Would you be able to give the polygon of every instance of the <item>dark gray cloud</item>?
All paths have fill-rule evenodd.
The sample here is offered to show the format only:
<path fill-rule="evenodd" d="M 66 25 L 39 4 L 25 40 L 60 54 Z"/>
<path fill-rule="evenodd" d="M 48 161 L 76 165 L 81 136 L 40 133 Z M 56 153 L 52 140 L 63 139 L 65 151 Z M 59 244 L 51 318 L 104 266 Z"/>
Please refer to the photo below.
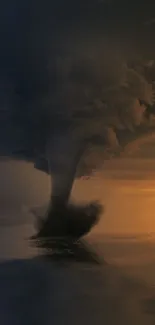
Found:
<path fill-rule="evenodd" d="M 139 2 L 127 4 L 120 1 L 103 2 L 99 1 L 83 1 L 58 1 L 54 3 L 48 0 L 18 1 L 8 0 L 0 5 L 2 27 L 0 32 L 1 48 L 0 60 L 1 80 L 0 96 L 1 110 L 0 134 L 2 140 L 0 144 L 2 154 L 20 150 L 24 158 L 34 160 L 37 151 L 43 152 L 49 131 L 55 133 L 66 132 L 70 124 L 70 116 L 78 112 L 82 116 L 82 127 L 91 129 L 90 134 L 99 127 L 92 124 L 91 111 L 96 114 L 98 121 L 98 107 L 104 108 L 102 101 L 108 100 L 115 97 L 117 105 L 124 107 L 126 102 L 133 102 L 133 98 L 128 98 L 127 90 L 110 90 L 105 94 L 105 90 L 120 85 L 124 79 L 124 63 L 141 54 L 143 56 L 141 49 L 145 50 L 148 37 L 141 39 L 143 35 L 143 17 L 148 18 L 150 14 L 141 4 L 141 14 L 139 10 Z M 101 113 L 101 118 L 106 117 L 106 124 L 111 123 L 111 114 L 115 119 L 119 119 L 111 107 L 107 113 Z M 125 96 L 121 104 L 122 92 Z M 134 41 L 139 34 L 138 41 Z M 76 123 L 76 114 L 73 121 Z M 148 36 L 151 31 L 146 31 Z M 83 119 L 84 113 L 87 117 Z M 154 51 L 152 46 L 152 56 Z M 125 124 L 126 120 L 122 117 Z M 80 132 L 82 132 L 80 123 Z"/>

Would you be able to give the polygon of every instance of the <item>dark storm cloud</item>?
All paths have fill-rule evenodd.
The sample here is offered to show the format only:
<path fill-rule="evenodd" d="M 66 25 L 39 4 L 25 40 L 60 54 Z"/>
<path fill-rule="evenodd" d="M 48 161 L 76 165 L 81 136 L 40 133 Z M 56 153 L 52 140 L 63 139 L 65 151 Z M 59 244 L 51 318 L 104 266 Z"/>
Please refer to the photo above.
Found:
<path fill-rule="evenodd" d="M 127 4 L 120 1 L 116 2 L 90 1 L 88 6 L 88 1 L 61 1 L 53 2 L 48 0 L 16 1 L 8 0 L 0 5 L 2 27 L 0 34 L 1 43 L 0 64 L 1 74 L 0 78 L 1 86 L 0 92 L 1 110 L 1 124 L 0 133 L 2 141 L 1 146 L 4 154 L 10 148 L 10 155 L 12 150 L 25 149 L 28 157 L 34 159 L 34 151 L 42 151 L 45 145 L 48 132 L 59 133 L 68 129 L 70 122 L 70 115 L 79 110 L 84 114 L 83 108 L 95 100 L 101 96 L 102 89 L 119 85 L 124 79 L 124 63 L 140 51 L 142 42 L 136 44 L 133 32 L 137 22 L 140 27 L 143 20 L 144 11 L 139 15 L 139 2 Z M 146 12 L 147 19 L 150 14 Z M 145 40 L 142 47 L 145 48 Z"/>

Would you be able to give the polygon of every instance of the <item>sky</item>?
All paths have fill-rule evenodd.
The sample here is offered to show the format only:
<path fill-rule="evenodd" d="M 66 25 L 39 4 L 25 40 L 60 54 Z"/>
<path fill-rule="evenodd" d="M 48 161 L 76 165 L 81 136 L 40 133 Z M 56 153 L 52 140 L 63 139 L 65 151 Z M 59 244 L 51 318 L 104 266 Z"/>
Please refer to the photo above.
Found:
<path fill-rule="evenodd" d="M 128 159 L 113 161 L 105 163 L 102 172 L 99 172 L 87 181 L 82 182 L 78 181 L 73 189 L 73 194 L 79 201 L 84 199 L 99 199 L 105 207 L 105 212 L 98 227 L 96 228 L 96 232 L 101 234 L 104 233 L 130 234 L 135 233 L 148 233 L 155 232 L 155 221 L 154 217 L 155 203 L 155 159 L 148 160 L 142 159 Z"/>
<path fill-rule="evenodd" d="M 108 1 L 104 7 L 102 1 L 74 1 L 28 0 L 21 1 L 17 0 L 8 0 L 0 4 L 0 17 L 2 24 L 0 35 L 1 46 L 0 63 L 0 156 L 12 157 L 12 150 L 23 149 L 27 151 L 24 158 L 28 160 L 29 155 L 34 161 L 34 150 L 44 149 L 47 138 L 47 130 L 58 136 L 68 129 L 67 118 L 70 107 L 83 105 L 86 95 L 82 87 L 88 86 L 91 97 L 97 95 L 101 84 L 108 85 L 119 80 L 121 64 L 125 60 L 141 56 L 150 59 L 155 59 L 155 48 L 154 44 L 155 30 L 154 23 L 147 24 L 154 18 L 155 6 L 150 0 L 145 3 L 138 1 Z M 154 206 L 153 193 L 155 178 L 155 155 L 154 144 L 146 142 L 145 148 L 138 150 L 141 144 L 136 143 L 132 155 L 133 162 L 129 159 L 105 164 L 103 174 L 87 182 L 77 181 L 78 187 L 73 190 L 79 200 L 87 193 L 86 200 L 94 196 L 104 201 L 107 208 L 104 224 L 106 231 L 150 231 L 155 228 L 155 223 L 153 217 Z M 6 197 L 11 204 L 18 206 L 32 205 L 48 199 L 49 180 L 47 175 L 36 170 L 30 164 L 10 161 L 6 162 L 1 161 L 0 166 L 1 204 L 3 212 L 8 205 Z M 59 109 L 64 117 L 60 120 Z M 143 157 L 148 160 L 142 163 Z"/>

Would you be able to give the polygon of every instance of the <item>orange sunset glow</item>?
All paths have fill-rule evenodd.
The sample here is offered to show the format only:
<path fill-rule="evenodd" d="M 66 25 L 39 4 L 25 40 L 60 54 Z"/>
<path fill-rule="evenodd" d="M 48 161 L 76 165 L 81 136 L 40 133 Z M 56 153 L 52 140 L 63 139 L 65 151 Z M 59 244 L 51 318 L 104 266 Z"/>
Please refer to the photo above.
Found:
<path fill-rule="evenodd" d="M 94 230 L 94 232 L 105 233 L 134 233 L 155 232 L 155 159 L 128 159 L 106 161 L 104 165 L 103 171 L 99 171 L 92 177 L 87 180 L 76 180 L 73 188 L 72 197 L 77 201 L 88 201 L 92 199 L 98 199 L 105 207 L 105 212 L 98 226 Z M 12 205 L 16 206 L 16 209 L 23 209 L 23 207 L 40 206 L 47 203 L 50 195 L 50 178 L 45 174 L 35 169 L 32 164 L 17 162 L 1 162 L 0 175 L 0 183 L 1 199 L 3 202 L 3 214 L 7 214 L 9 208 L 13 209 Z M 7 204 L 5 204 L 7 196 Z"/>

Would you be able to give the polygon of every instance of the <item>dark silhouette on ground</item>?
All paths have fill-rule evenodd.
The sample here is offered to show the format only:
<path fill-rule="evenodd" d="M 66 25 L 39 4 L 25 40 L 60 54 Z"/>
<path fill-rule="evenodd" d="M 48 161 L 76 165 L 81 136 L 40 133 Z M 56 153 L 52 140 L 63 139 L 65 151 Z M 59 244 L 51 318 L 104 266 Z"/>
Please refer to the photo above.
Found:
<path fill-rule="evenodd" d="M 98 223 L 100 215 L 102 211 L 102 207 L 98 202 L 93 202 L 86 205 L 81 206 L 77 206 L 72 204 L 69 204 L 65 207 L 61 204 L 58 206 L 51 208 L 53 209 L 48 212 L 52 214 L 49 219 L 41 220 L 39 227 L 39 233 L 35 237 L 48 237 L 53 236 L 67 237 L 74 240 L 78 240 L 82 236 L 87 234 L 91 229 L 94 226 Z"/>
<path fill-rule="evenodd" d="M 35 216 L 39 220 L 38 231 L 37 235 L 31 237 L 31 239 L 34 245 L 43 249 L 44 249 L 44 253 L 56 260 L 72 260 L 84 262 L 101 263 L 99 256 L 95 253 L 90 245 L 86 244 L 86 241 L 79 239 L 87 234 L 98 222 L 102 211 L 102 206 L 97 202 L 93 202 L 93 203 L 81 206 L 77 206 L 72 204 L 68 204 L 66 208 L 62 205 L 57 206 L 49 210 L 51 214 L 49 218 L 42 219 L 42 216 Z"/>

